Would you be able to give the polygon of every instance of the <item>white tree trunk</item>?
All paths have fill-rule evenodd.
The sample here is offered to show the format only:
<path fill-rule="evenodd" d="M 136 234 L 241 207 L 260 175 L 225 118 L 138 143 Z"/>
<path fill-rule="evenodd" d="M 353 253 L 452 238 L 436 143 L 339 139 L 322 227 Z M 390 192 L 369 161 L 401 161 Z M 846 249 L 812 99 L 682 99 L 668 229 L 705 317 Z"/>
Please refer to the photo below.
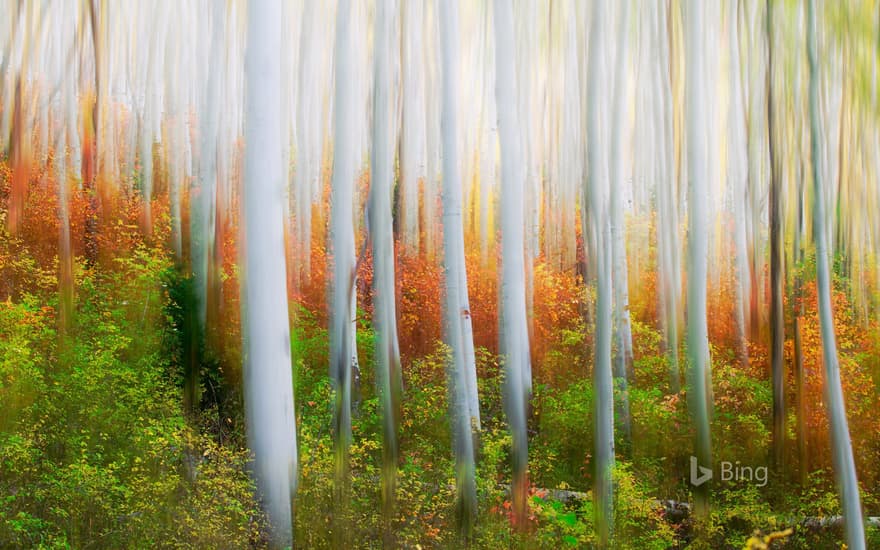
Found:
<path fill-rule="evenodd" d="M 612 473 L 615 461 L 614 446 L 614 416 L 612 366 L 612 285 L 611 246 L 608 196 L 607 167 L 608 160 L 600 123 L 603 95 L 601 85 L 604 80 L 606 57 L 604 29 L 607 22 L 604 14 L 605 6 L 603 2 L 594 2 L 589 37 L 589 71 L 587 97 L 587 131 L 588 175 L 584 196 L 589 196 L 589 216 L 582 216 L 585 236 L 591 232 L 596 236 L 594 260 L 597 284 L 597 294 L 595 318 L 593 376 L 594 398 L 594 499 L 594 511 L 596 531 L 599 547 L 605 547 L 610 544 L 613 519 L 613 494 Z M 593 227 L 588 232 L 588 223 Z"/>
<path fill-rule="evenodd" d="M 355 278 L 355 248 L 353 218 L 355 166 L 353 153 L 354 137 L 352 125 L 354 114 L 353 93 L 350 80 L 352 72 L 353 55 L 350 38 L 351 18 L 351 0 L 341 0 L 338 7 L 336 32 L 334 146 L 331 198 L 331 250 L 333 266 L 330 343 L 330 372 L 335 392 L 334 433 L 337 449 L 337 473 L 339 482 L 344 481 L 348 467 L 348 455 L 351 439 L 351 413 L 353 362 L 356 358 L 356 351 L 353 347 L 352 307 Z"/>
<path fill-rule="evenodd" d="M 281 128 L 277 113 L 280 106 L 281 77 L 278 56 L 281 40 L 281 0 L 248 3 L 245 69 L 248 86 L 246 94 L 244 211 L 245 221 L 244 265 L 245 269 L 243 311 L 245 350 L 244 382 L 249 444 L 254 456 L 254 472 L 270 525 L 272 546 L 283 548 L 292 544 L 291 496 L 295 488 L 297 472 L 296 443 L 291 365 L 282 214 L 283 180 L 279 143 Z"/>
<path fill-rule="evenodd" d="M 746 170 L 747 160 L 744 123 L 744 110 L 742 104 L 742 88 L 740 74 L 738 31 L 738 8 L 739 2 L 734 0 L 729 3 L 728 26 L 730 58 L 729 74 L 730 90 L 730 108 L 728 118 L 728 184 L 732 195 L 731 206 L 733 212 L 735 271 L 735 289 L 736 303 L 734 307 L 737 329 L 737 350 L 741 364 L 748 363 L 746 314 L 750 292 L 750 286 L 745 220 L 746 213 L 745 204 L 747 191 Z"/>
<path fill-rule="evenodd" d="M 707 270 L 707 225 L 707 190 L 708 184 L 704 66 L 702 54 L 705 45 L 702 38 L 704 4 L 701 0 L 689 0 L 686 6 L 685 18 L 687 132 L 688 190 L 688 243 L 687 334 L 689 363 L 689 388 L 690 408 L 696 434 L 695 453 L 700 466 L 711 468 L 711 445 L 709 421 L 709 404 L 706 383 L 709 367 L 706 300 Z M 707 518 L 710 481 L 695 489 L 695 501 L 698 517 Z"/>
<path fill-rule="evenodd" d="M 404 16 L 403 27 L 404 32 L 402 57 L 403 61 L 403 121 L 400 166 L 401 238 L 405 250 L 411 254 L 418 254 L 420 245 L 419 184 L 425 177 L 425 108 L 424 101 L 422 36 L 423 2 L 404 2 L 403 7 Z"/>
<path fill-rule="evenodd" d="M 496 90 L 502 173 L 501 206 L 502 270 L 499 338 L 503 355 L 505 378 L 505 408 L 512 436 L 513 486 L 514 511 L 521 517 L 526 511 L 528 448 L 526 417 L 526 403 L 531 389 L 529 339 L 526 313 L 524 239 L 524 174 L 516 104 L 516 74 L 513 55 L 515 50 L 513 11 L 511 0 L 494 0 L 494 22 L 496 45 Z"/>
<path fill-rule="evenodd" d="M 457 469 L 457 503 L 463 523 L 462 531 L 470 531 L 476 511 L 476 495 L 473 432 L 478 425 L 479 417 L 472 408 L 467 362 L 466 340 L 472 340 L 471 334 L 465 330 L 465 322 L 470 322 L 470 312 L 467 308 L 467 282 L 465 262 L 461 196 L 461 170 L 458 156 L 458 69 L 459 63 L 457 2 L 440 1 L 439 5 L 442 66 L 442 96 L 441 119 L 442 132 L 443 224 L 445 300 L 445 338 L 451 353 L 448 367 L 451 411 Z"/>
<path fill-rule="evenodd" d="M 623 102 L 628 98 L 628 72 L 629 0 L 622 0 L 619 4 L 614 84 L 610 122 L 611 126 L 610 215 L 614 304 L 613 312 L 614 332 L 617 347 L 614 362 L 614 376 L 621 395 L 617 413 L 624 438 L 628 444 L 631 437 L 631 426 L 628 396 L 627 379 L 632 368 L 633 356 L 628 294 L 628 268 L 625 243 L 626 233 L 623 208 L 623 190 L 626 184 L 623 165 L 623 146 L 624 128 L 628 123 L 627 110 Z"/>
<path fill-rule="evenodd" d="M 813 235 L 816 247 L 816 265 L 819 302 L 819 313 L 823 347 L 823 358 L 825 373 L 825 392 L 830 426 L 833 460 L 843 514 L 848 547 L 857 550 L 863 550 L 866 546 L 861 504 L 842 386 L 840 376 L 831 299 L 831 277 L 828 256 L 823 180 L 818 162 L 821 144 L 820 123 L 818 105 L 818 73 L 815 0 L 808 0 L 807 43 L 810 74 L 809 85 L 809 108 L 811 132 L 811 145 L 814 198 Z"/>
<path fill-rule="evenodd" d="M 655 142 L 659 147 L 657 191 L 658 279 L 660 286 L 661 321 L 664 331 L 665 345 L 669 363 L 670 393 L 677 393 L 680 388 L 680 377 L 678 356 L 681 285 L 680 272 L 681 268 L 675 176 L 672 106 L 673 101 L 669 70 L 670 54 L 668 45 L 669 39 L 667 32 L 667 14 L 662 3 L 657 3 L 654 22 L 656 46 L 659 58 L 654 67 L 659 88 L 654 96 L 654 104 L 658 120 L 655 129 Z"/>
<path fill-rule="evenodd" d="M 190 187 L 190 234 L 191 260 L 195 283 L 195 290 L 198 309 L 199 330 L 204 330 L 207 316 L 207 291 L 209 263 L 213 246 L 213 210 L 217 173 L 216 166 L 218 133 L 220 78 L 224 40 L 225 12 L 226 6 L 224 0 L 214 0 L 211 5 L 210 22 L 212 30 L 210 40 L 206 87 L 204 91 L 200 121 L 199 176 Z"/>
<path fill-rule="evenodd" d="M 395 294 L 395 262 L 392 220 L 393 173 L 395 130 L 393 123 L 394 98 L 391 89 L 391 57 L 393 50 L 391 45 L 392 17 L 395 10 L 394 0 L 377 0 L 374 64 L 373 119 L 373 139 L 371 159 L 370 195 L 368 224 L 373 250 L 374 325 L 377 333 L 375 357 L 377 382 L 383 425 L 383 499 L 386 513 L 390 512 L 395 493 L 397 456 L 397 412 L 400 400 L 400 360 L 397 340 Z"/>
<path fill-rule="evenodd" d="M 296 164 L 293 195 L 294 209 L 294 224 L 292 224 L 294 257 L 293 280 L 294 288 L 299 289 L 302 280 L 309 281 L 311 268 L 310 261 L 312 234 L 312 213 L 313 191 L 319 184 L 321 165 L 321 118 L 322 108 L 318 82 L 318 67 L 321 49 L 318 42 L 320 15 L 318 11 L 321 7 L 318 2 L 306 1 L 303 5 L 300 38 L 300 56 L 298 72 L 298 101 L 296 107 Z"/>

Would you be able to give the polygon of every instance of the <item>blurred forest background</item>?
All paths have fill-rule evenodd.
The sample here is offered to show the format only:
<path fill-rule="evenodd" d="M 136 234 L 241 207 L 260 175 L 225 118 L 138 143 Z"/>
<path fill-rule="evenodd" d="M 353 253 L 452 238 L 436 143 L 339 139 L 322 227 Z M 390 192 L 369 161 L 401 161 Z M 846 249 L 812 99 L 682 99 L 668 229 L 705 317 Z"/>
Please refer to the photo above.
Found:
<path fill-rule="evenodd" d="M 877 104 L 880 4 L 873 0 L 680 0 L 607 2 L 568 0 L 1 0 L 0 5 L 0 548 L 274 547 L 529 548 L 880 548 L 880 109 Z M 723 463 L 769 472 L 766 481 L 721 478 Z M 704 467 L 715 473 L 707 483 L 693 483 Z"/>

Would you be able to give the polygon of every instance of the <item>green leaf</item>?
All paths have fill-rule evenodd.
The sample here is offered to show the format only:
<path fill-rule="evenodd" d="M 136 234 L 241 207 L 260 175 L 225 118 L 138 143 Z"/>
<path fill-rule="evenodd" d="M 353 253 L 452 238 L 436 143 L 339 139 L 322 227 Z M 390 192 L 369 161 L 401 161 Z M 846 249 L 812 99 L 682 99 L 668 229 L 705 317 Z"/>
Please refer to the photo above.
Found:
<path fill-rule="evenodd" d="M 574 527 L 577 522 L 577 518 L 575 512 L 568 512 L 560 516 L 560 520 L 566 525 L 570 527 Z"/>

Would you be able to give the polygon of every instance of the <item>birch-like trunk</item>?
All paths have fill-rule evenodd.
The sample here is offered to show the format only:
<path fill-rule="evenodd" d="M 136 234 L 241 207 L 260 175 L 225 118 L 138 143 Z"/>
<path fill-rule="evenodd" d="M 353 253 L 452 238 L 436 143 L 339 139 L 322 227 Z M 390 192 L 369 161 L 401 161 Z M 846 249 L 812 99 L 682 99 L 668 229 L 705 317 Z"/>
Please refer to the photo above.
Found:
<path fill-rule="evenodd" d="M 785 327 L 783 299 L 784 276 L 783 271 L 783 241 L 782 228 L 784 227 L 782 198 L 781 161 L 775 148 L 776 117 L 773 93 L 774 44 L 773 39 L 773 5 L 771 0 L 766 1 L 766 30 L 768 61 L 766 78 L 767 88 L 766 92 L 769 160 L 770 164 L 769 214 L 770 276 L 770 324 L 771 344 L 770 349 L 772 388 L 773 395 L 772 414 L 773 459 L 775 468 L 781 471 L 784 465 L 785 434 L 785 375 L 784 352 Z"/>
<path fill-rule="evenodd" d="M 658 120 L 656 127 L 656 142 L 660 147 L 658 167 L 658 248 L 658 277 L 661 288 L 660 293 L 661 319 L 664 332 L 664 340 L 669 366 L 669 389 L 671 393 L 679 393 L 680 387 L 679 351 L 681 287 L 681 266 L 679 236 L 679 217 L 677 205 L 673 110 L 673 97 L 669 67 L 671 62 L 668 30 L 668 15 L 663 4 L 659 2 L 656 6 L 654 25 L 659 62 L 655 64 L 656 77 L 659 87 L 654 97 Z"/>
<path fill-rule="evenodd" d="M 614 410 L 612 360 L 612 304 L 613 300 L 610 222 L 608 215 L 607 149 L 603 147 L 604 141 L 600 121 L 604 93 L 601 88 L 607 60 L 605 29 L 606 20 L 604 2 L 594 2 L 589 37 L 589 76 L 587 80 L 587 132 L 588 176 L 584 194 L 589 196 L 589 216 L 583 216 L 584 235 L 589 235 L 587 224 L 592 224 L 592 233 L 596 236 L 594 260 L 597 290 L 595 321 L 593 374 L 594 402 L 594 514 L 598 546 L 603 548 L 611 545 L 611 533 L 614 523 L 613 507 L 614 493 L 612 478 L 615 460 L 614 447 Z"/>
<path fill-rule="evenodd" d="M 244 209 L 245 221 L 243 310 L 242 314 L 245 351 L 244 385 L 249 444 L 254 456 L 253 468 L 261 498 L 271 526 L 271 543 L 273 547 L 282 548 L 292 545 L 291 498 L 297 479 L 296 436 L 294 414 L 282 212 L 283 180 L 279 143 L 281 127 L 277 113 L 280 106 L 281 76 L 277 57 L 281 42 L 281 0 L 248 3 L 245 69 L 247 84 L 246 96 Z"/>
<path fill-rule="evenodd" d="M 209 263 L 213 246 L 213 208 L 216 191 L 216 170 L 220 89 L 220 71 L 222 70 L 226 3 L 222 0 L 214 0 L 211 4 L 210 22 L 211 32 L 206 88 L 204 90 L 202 111 L 200 119 L 199 176 L 190 187 L 190 234 L 191 260 L 195 283 L 195 290 L 198 310 L 197 315 L 200 332 L 205 330 L 207 315 L 207 296 Z"/>
<path fill-rule="evenodd" d="M 735 301 L 734 308 L 736 323 L 737 354 L 741 365 L 746 366 L 748 362 L 747 336 L 748 332 L 746 315 L 750 293 L 750 279 L 746 233 L 746 220 L 747 174 L 746 170 L 747 160 L 744 121 L 745 114 L 742 103 L 742 86 L 740 72 L 738 18 L 738 0 L 732 0 L 728 6 L 728 29 L 730 60 L 729 72 L 730 94 L 730 107 L 728 117 L 728 149 L 727 174 L 731 197 L 731 206 L 733 213 L 733 231 L 735 266 Z"/>
<path fill-rule="evenodd" d="M 377 0 L 376 25 L 374 49 L 373 128 L 368 226 L 372 243 L 374 267 L 373 280 L 374 325 L 377 333 L 375 354 L 376 374 L 383 429 L 383 485 L 382 494 L 386 520 L 390 520 L 395 492 L 397 459 L 397 417 L 400 401 L 400 361 L 396 325 L 395 284 L 395 257 L 392 222 L 393 173 L 395 130 L 393 123 L 393 95 L 391 91 L 392 17 L 395 10 L 394 0 Z"/>
<path fill-rule="evenodd" d="M 417 254 L 420 249 L 420 215 L 419 186 L 425 177 L 425 114 L 422 57 L 422 34 L 423 2 L 403 2 L 403 35 L 402 70 L 403 91 L 402 104 L 403 124 L 400 145 L 400 199 L 402 216 L 400 233 L 404 250 L 410 254 Z"/>
<path fill-rule="evenodd" d="M 355 275 L 355 247 L 353 218 L 355 167 L 353 149 L 354 98 L 351 82 L 353 55 L 351 44 L 351 0 L 341 0 L 338 6 L 335 53 L 335 96 L 333 169 L 331 195 L 331 248 L 333 271 L 330 311 L 330 373 L 335 396 L 333 423 L 336 456 L 337 496 L 342 497 L 348 485 L 349 453 L 351 434 L 353 360 L 357 356 L 354 347 L 352 316 Z"/>
<path fill-rule="evenodd" d="M 473 348 L 471 333 L 465 330 L 465 322 L 470 323 L 470 310 L 462 306 L 467 304 L 467 279 L 465 265 L 462 206 L 461 166 L 459 161 L 458 102 L 459 55 L 458 40 L 458 7 L 456 2 L 441 1 L 439 5 L 442 70 L 441 117 L 442 139 L 442 209 L 444 256 L 443 260 L 445 289 L 445 340 L 450 349 L 448 368 L 450 403 L 456 461 L 457 493 L 457 513 L 462 533 L 467 536 L 472 528 L 477 510 L 473 434 L 479 420 L 471 407 L 466 341 L 470 338 L 470 349 Z"/>
<path fill-rule="evenodd" d="M 695 454 L 700 467 L 712 468 L 707 382 L 709 366 L 706 299 L 707 287 L 707 202 L 708 173 L 707 168 L 705 90 L 702 28 L 704 20 L 704 6 L 702 0 L 688 0 L 685 13 L 686 87 L 687 122 L 688 204 L 687 336 L 689 361 L 688 392 L 690 400 L 689 406 L 695 431 Z M 699 519 L 708 519 L 710 480 L 694 489 L 696 514 Z"/>
<path fill-rule="evenodd" d="M 624 128 L 628 123 L 627 110 L 623 102 L 629 97 L 628 88 L 629 0 L 621 0 L 617 17 L 617 45 L 614 69 L 614 83 L 610 123 L 611 127 L 610 154 L 610 223 L 612 258 L 612 272 L 614 301 L 613 312 L 614 336 L 617 346 L 613 365 L 615 382 L 620 394 L 617 409 L 618 422 L 627 448 L 631 442 L 631 426 L 628 393 L 628 378 L 632 369 L 633 357 L 628 285 L 628 268 L 625 243 L 626 233 L 623 208 L 623 189 L 626 184 L 623 163 L 623 146 Z"/>
<path fill-rule="evenodd" d="M 524 239 L 524 169 L 516 105 L 516 73 L 514 63 L 514 34 L 513 9 L 511 0 L 494 0 L 494 17 L 496 68 L 495 90 L 498 108 L 498 124 L 501 147 L 501 208 L 502 270 L 499 338 L 504 362 L 504 390 L 505 410 L 512 435 L 513 487 L 514 512 L 520 520 L 524 519 L 526 511 L 528 452 L 526 417 L 526 404 L 530 390 L 530 360 L 528 327 L 526 313 Z"/>
<path fill-rule="evenodd" d="M 819 313 L 825 375 L 825 393 L 830 426 L 833 461 L 844 520 L 845 531 L 848 548 L 855 550 L 865 550 L 865 536 L 858 484 L 839 368 L 836 339 L 831 300 L 831 276 L 828 255 L 828 236 L 826 230 L 825 196 L 819 163 L 821 143 L 821 134 L 818 101 L 819 91 L 816 26 L 815 0 L 808 0 L 807 45 L 809 68 L 809 106 L 813 186 L 814 194 L 813 233 L 816 249 L 816 264 Z"/>

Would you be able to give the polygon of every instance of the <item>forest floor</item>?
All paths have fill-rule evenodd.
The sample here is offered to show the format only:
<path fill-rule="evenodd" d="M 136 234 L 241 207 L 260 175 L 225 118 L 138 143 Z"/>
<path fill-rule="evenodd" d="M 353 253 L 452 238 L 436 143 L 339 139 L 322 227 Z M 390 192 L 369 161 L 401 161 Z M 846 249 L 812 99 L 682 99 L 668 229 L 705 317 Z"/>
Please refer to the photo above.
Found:
<path fill-rule="evenodd" d="M 138 234 L 135 212 L 102 233 L 104 252 L 92 265 L 75 257 L 75 315 L 65 331 L 58 324 L 57 259 L 50 244 L 57 236 L 36 224 L 17 238 L 0 229 L 0 547 L 190 547 L 235 548 L 265 546 L 265 528 L 247 471 L 247 454 L 241 400 L 235 269 L 226 265 L 223 280 L 230 297 L 221 307 L 222 329 L 202 340 L 188 330 L 193 286 L 174 263 L 163 243 L 168 231 L 167 216 L 149 243 Z M 362 373 L 351 454 L 351 486 L 347 503 L 334 499 L 330 384 L 327 372 L 328 343 L 320 294 L 292 300 L 294 376 L 300 462 L 295 511 L 296 542 L 303 548 L 328 547 L 340 536 L 351 547 L 380 547 L 389 540 L 403 547 L 458 547 L 454 512 L 455 474 L 448 423 L 444 347 L 431 333 L 416 336 L 419 286 L 436 285 L 431 262 L 412 260 L 400 266 L 404 395 L 399 434 L 400 448 L 395 507 L 390 520 L 381 514 L 381 428 L 371 366 L 373 335 L 367 311 L 359 315 L 358 341 Z M 821 401 L 821 373 L 814 301 L 808 299 L 805 329 L 808 463 L 802 466 L 797 457 L 797 416 L 789 414 L 788 468 L 769 473 L 765 484 L 756 478 L 713 481 L 711 520 L 698 528 L 705 536 L 695 542 L 692 520 L 657 501 L 688 502 L 691 435 L 685 392 L 668 393 L 668 361 L 650 311 L 651 293 L 633 298 L 635 366 L 628 394 L 632 421 L 632 439 L 617 438 L 616 536 L 621 548 L 713 547 L 742 549 L 757 530 L 762 536 L 794 526 L 785 548 L 841 548 L 840 527 L 800 525 L 800 518 L 827 518 L 839 514 Z M 481 548 L 590 547 L 594 540 L 590 494 L 593 402 L 590 375 L 589 327 L 577 312 L 584 299 L 575 279 L 540 265 L 536 275 L 542 298 L 535 305 L 535 383 L 530 416 L 529 514 L 525 524 L 513 525 L 508 493 L 510 441 L 502 411 L 498 357 L 488 345 L 480 345 L 477 356 L 483 425 L 478 454 L 479 517 L 470 542 Z M 722 334 L 731 327 L 715 326 L 713 336 L 713 443 L 716 460 L 756 468 L 768 463 L 771 397 L 764 351 L 753 345 L 750 366 L 740 367 Z M 865 509 L 871 516 L 880 512 L 880 432 L 875 419 L 880 335 L 858 329 L 842 289 L 835 299 L 850 420 Z M 184 379 L 194 364 L 201 381 L 201 401 L 191 414 L 183 406 Z M 478 263 L 473 263 L 475 302 L 496 283 Z M 880 530 L 870 527 L 869 546 L 880 547 Z M 561 499 L 559 491 L 586 493 L 587 498 Z M 633 285 L 651 289 L 650 275 Z M 726 290 L 716 289 L 720 304 Z"/>

